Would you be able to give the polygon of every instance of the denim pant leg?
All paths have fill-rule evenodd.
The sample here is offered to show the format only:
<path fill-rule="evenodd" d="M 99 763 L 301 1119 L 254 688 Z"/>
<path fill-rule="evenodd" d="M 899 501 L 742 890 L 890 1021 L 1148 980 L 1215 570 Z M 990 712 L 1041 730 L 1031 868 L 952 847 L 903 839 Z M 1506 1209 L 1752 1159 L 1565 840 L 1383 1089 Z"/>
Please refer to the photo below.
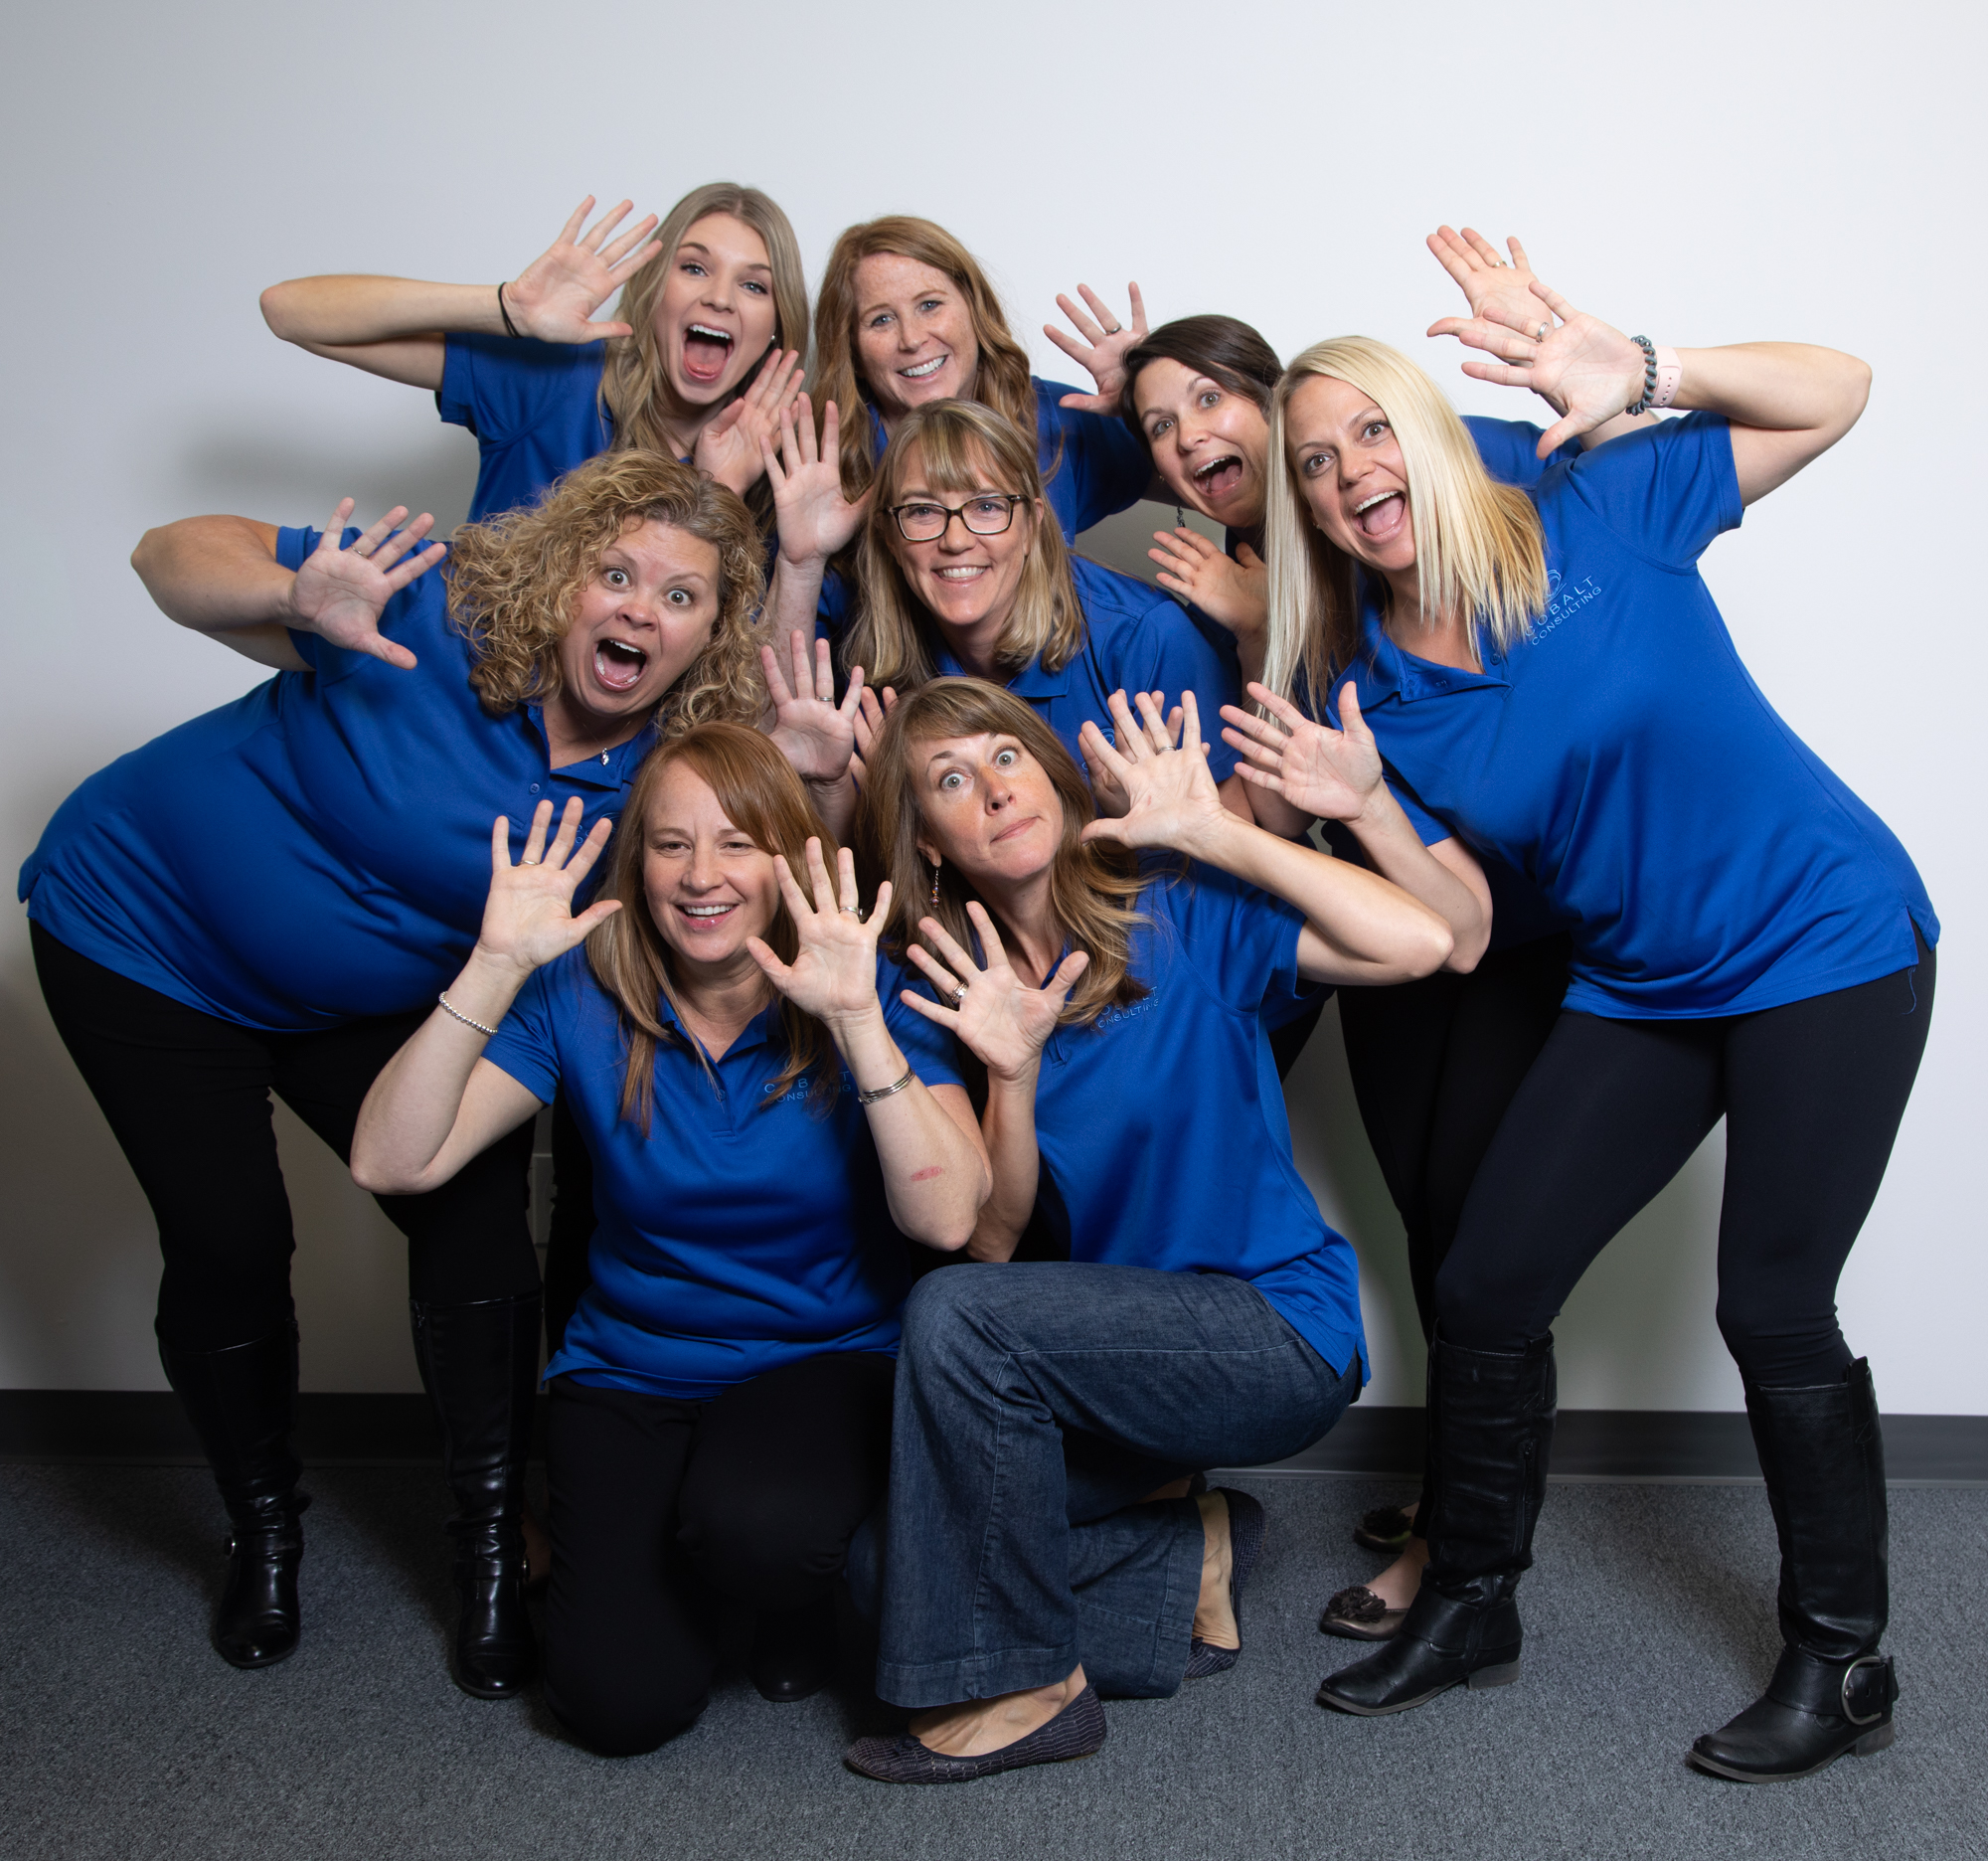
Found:
<path fill-rule="evenodd" d="M 1134 1504 L 1155 1470 L 1279 1459 L 1314 1441 L 1339 1416 L 1358 1381 L 1332 1368 L 1243 1280 L 1066 1262 L 957 1268 L 921 1279 L 907 1307 L 897 1387 L 878 1675 L 879 1695 L 909 1708 L 931 1706 L 1047 1685 L 1096 1658 L 1112 1692 L 1171 1693 L 1184 1671 L 1203 1549 L 1198 1509 L 1189 1501 Z M 1066 1460 L 1066 1431 L 1081 1438 L 1075 1491 Z M 1107 1444 L 1125 1455 L 1115 1487 Z"/>

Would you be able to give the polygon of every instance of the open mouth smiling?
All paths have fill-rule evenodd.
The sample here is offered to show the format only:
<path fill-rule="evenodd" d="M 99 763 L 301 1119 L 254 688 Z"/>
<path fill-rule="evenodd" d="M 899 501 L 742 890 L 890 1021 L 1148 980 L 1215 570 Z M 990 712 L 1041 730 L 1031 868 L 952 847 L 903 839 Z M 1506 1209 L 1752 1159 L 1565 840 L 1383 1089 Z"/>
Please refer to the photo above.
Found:
<path fill-rule="evenodd" d="M 691 324 L 685 332 L 683 364 L 686 374 L 700 383 L 715 382 L 722 376 L 731 356 L 735 340 L 730 332 L 699 322 Z"/>
<path fill-rule="evenodd" d="M 941 354 L 933 359 L 899 370 L 901 377 L 909 381 L 921 382 L 928 380 L 938 372 L 950 358 L 949 354 Z"/>
<path fill-rule="evenodd" d="M 1399 527 L 1406 514 L 1407 506 L 1404 493 L 1398 490 L 1389 490 L 1364 500 L 1355 507 L 1353 514 L 1356 523 L 1364 535 L 1374 538 L 1386 536 Z"/>
<path fill-rule="evenodd" d="M 1195 470 L 1191 476 L 1193 484 L 1205 496 L 1213 500 L 1226 496 L 1240 483 L 1243 474 L 1243 462 L 1237 454 L 1224 454 Z"/>
<path fill-rule="evenodd" d="M 676 908 L 678 912 L 698 926 L 709 926 L 721 921 L 738 909 L 737 901 L 728 903 L 694 905 L 678 904 Z"/>
<path fill-rule="evenodd" d="M 630 691 L 639 683 L 648 662 L 648 653 L 630 643 L 612 638 L 602 638 L 596 642 L 593 657 L 594 677 L 606 689 L 620 694 Z"/>

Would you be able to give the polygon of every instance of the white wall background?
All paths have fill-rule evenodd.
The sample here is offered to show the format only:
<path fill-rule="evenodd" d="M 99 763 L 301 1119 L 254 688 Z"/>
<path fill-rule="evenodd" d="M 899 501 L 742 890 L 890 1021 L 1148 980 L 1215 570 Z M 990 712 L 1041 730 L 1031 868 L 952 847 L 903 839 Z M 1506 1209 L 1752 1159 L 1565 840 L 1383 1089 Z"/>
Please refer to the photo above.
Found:
<path fill-rule="evenodd" d="M 1988 1009 L 1978 975 L 1985 645 L 1978 570 L 1983 340 L 1981 13 L 1961 6 L 1530 6 L 1496 19 L 1457 0 L 1389 7 L 1271 4 L 858 9 L 769 0 L 747 10 L 607 0 L 557 15 L 521 0 L 155 5 L 75 0 L 13 16 L 0 83 L 5 163 L 4 638 L 13 696 L 0 746 L 0 861 L 12 872 L 63 795 L 108 759 L 250 683 L 244 661 L 163 621 L 124 561 L 145 526 L 202 510 L 320 522 L 340 494 L 461 518 L 473 478 L 473 444 L 418 395 L 310 358 L 265 334 L 255 295 L 276 278 L 342 268 L 493 282 L 531 259 L 585 191 L 662 211 L 687 187 L 724 174 L 760 184 L 788 208 L 813 268 L 843 224 L 894 209 L 940 219 L 989 263 L 1026 338 L 1079 278 L 1118 296 L 1136 275 L 1157 318 L 1219 308 L 1254 320 L 1283 353 L 1352 328 L 1415 349 L 1455 293 L 1420 245 L 1439 220 L 1522 233 L 1543 275 L 1610 320 L 1680 345 L 1786 336 L 1841 346 L 1873 361 L 1877 389 L 1857 432 L 1714 550 L 1707 569 L 1752 671 L 1796 729 L 1902 833 L 1944 919 L 1938 1020 L 1889 1180 L 1842 1286 L 1846 1328 L 1896 1412 L 1988 1413 L 1977 1327 L 1988 1291 L 1976 1163 Z M 147 1208 L 41 1008 L 19 914 L 0 926 L 0 1387 L 160 1388 L 148 1321 L 158 1266 Z M 1590 1273 L 1562 1320 L 1564 1399 L 1571 1407 L 1737 1409 L 1740 1392 L 1712 1323 L 1718 1136 Z M 285 1113 L 308 1388 L 414 1389 L 397 1237 Z M 1421 1361 L 1396 1221 L 1359 1128 L 1330 1017 L 1291 1086 L 1302 1158 L 1328 1211 L 1361 1248 L 1381 1403 L 1415 1400 Z M 1525 412 L 1432 353 L 1466 411 Z M 1069 372 L 1038 334 L 1038 367 Z"/>

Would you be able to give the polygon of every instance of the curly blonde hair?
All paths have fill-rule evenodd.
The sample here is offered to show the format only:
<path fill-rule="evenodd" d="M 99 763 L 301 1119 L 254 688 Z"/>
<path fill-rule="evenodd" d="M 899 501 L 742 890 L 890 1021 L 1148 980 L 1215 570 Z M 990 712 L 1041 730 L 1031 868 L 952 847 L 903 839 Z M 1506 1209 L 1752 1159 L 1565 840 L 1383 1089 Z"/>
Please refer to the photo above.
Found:
<path fill-rule="evenodd" d="M 753 623 L 765 591 L 762 549 L 751 517 L 735 493 L 664 453 L 629 450 L 600 454 L 556 480 L 539 503 L 457 530 L 451 546 L 448 580 L 449 614 L 473 647 L 472 687 L 493 717 L 558 697 L 564 684 L 558 656 L 581 592 L 595 576 L 603 552 L 636 524 L 656 521 L 712 545 L 719 554 L 719 611 L 708 642 L 659 703 L 656 721 L 666 737 L 717 719 L 752 722 L 764 706 Z"/>

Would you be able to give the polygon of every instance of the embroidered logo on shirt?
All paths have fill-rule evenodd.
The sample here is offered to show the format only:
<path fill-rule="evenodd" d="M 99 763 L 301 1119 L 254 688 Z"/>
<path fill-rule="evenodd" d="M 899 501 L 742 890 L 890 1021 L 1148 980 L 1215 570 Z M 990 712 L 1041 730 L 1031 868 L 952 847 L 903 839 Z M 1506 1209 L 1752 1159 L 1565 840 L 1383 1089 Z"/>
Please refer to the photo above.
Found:
<path fill-rule="evenodd" d="M 1599 597 L 1602 591 L 1590 576 L 1565 582 L 1559 570 L 1548 570 L 1549 595 L 1544 613 L 1533 623 L 1532 634 L 1535 640 L 1544 637 L 1580 608 Z"/>

